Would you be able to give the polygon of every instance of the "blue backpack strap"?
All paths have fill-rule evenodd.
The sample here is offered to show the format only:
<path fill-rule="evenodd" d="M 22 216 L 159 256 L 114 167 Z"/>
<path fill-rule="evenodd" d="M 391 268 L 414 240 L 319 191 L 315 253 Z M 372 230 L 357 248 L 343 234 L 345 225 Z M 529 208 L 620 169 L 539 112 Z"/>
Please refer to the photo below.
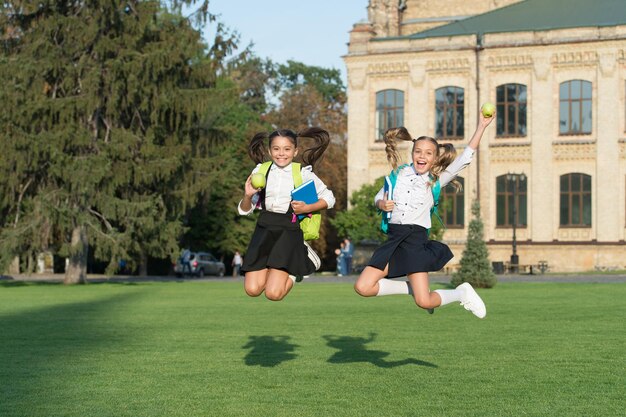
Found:
<path fill-rule="evenodd" d="M 443 227 L 445 230 L 445 225 L 442 219 L 439 214 L 438 209 L 440 196 L 441 188 L 439 180 L 438 180 L 431 186 L 431 190 L 433 195 L 434 204 L 432 208 L 431 209 L 431 215 L 434 215 L 438 219 L 440 223 Z"/>
<path fill-rule="evenodd" d="M 411 166 L 411 164 L 404 164 L 395 169 L 390 172 L 389 176 L 385 177 L 385 184 L 384 188 L 390 188 L 389 195 L 393 200 L 393 191 L 395 187 L 400 170 L 406 167 Z M 381 225 L 381 229 L 385 235 L 388 231 L 388 224 L 390 216 L 385 215 L 389 212 L 384 212 L 378 208 L 378 213 L 382 215 Z M 386 182 L 389 181 L 389 183 Z"/>
<path fill-rule="evenodd" d="M 440 194 L 441 188 L 440 183 L 438 180 L 431 186 L 431 190 L 433 195 L 434 202 L 433 211 L 435 211 L 436 213 L 439 203 Z"/>

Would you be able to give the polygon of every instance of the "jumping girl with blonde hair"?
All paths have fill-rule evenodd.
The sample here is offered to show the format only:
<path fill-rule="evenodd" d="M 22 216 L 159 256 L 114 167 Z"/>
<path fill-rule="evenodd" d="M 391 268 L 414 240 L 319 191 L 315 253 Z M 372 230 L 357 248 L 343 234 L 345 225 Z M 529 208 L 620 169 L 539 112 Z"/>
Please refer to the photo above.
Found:
<path fill-rule="evenodd" d="M 434 308 L 457 301 L 480 319 L 486 316 L 486 308 L 482 300 L 469 283 L 464 283 L 452 290 L 429 290 L 428 272 L 441 270 L 453 256 L 448 246 L 440 242 L 427 239 L 431 224 L 431 210 L 435 204 L 432 189 L 438 181 L 440 189 L 453 182 L 459 188 L 455 178 L 471 161 L 486 128 L 495 117 L 486 118 L 481 113 L 478 127 L 464 150 L 458 158 L 453 144 L 438 144 L 434 138 L 422 136 L 414 140 L 404 127 L 389 129 L 384 135 L 387 157 L 393 169 L 392 173 L 396 180 L 391 200 L 384 186 L 375 197 L 375 205 L 382 212 L 384 225 L 388 228 L 388 240 L 376 249 L 368 265 L 360 275 L 355 284 L 355 291 L 360 295 L 366 297 L 402 294 L 413 295 L 416 305 L 432 313 Z M 399 156 L 396 147 L 397 140 L 413 141 L 412 163 L 398 167 Z M 408 275 L 409 281 L 394 281 L 386 278 L 395 278 Z"/>

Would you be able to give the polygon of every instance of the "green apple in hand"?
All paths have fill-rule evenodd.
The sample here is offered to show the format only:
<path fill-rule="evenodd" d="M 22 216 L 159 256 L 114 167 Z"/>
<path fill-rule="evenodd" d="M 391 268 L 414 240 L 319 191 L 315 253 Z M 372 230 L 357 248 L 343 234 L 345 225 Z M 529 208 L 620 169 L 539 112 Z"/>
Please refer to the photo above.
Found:
<path fill-rule="evenodd" d="M 256 173 L 252 175 L 251 180 L 251 184 L 255 189 L 259 189 L 264 188 L 266 184 L 266 180 L 265 176 L 261 173 Z"/>
<path fill-rule="evenodd" d="M 495 112 L 495 107 L 493 103 L 487 102 L 482 105 L 481 110 L 483 116 L 487 118 L 492 117 Z"/>

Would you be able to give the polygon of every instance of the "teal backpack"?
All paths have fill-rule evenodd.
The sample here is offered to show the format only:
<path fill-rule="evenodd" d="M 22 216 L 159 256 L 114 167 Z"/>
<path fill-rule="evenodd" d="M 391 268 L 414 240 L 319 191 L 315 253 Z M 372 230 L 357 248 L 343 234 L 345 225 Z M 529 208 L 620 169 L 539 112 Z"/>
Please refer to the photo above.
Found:
<path fill-rule="evenodd" d="M 403 168 L 412 166 L 409 164 L 403 164 L 396 169 L 390 172 L 389 176 L 385 177 L 385 183 L 384 190 L 389 192 L 388 197 L 393 198 L 393 193 L 396 183 L 398 174 Z M 441 188 L 438 179 L 431 188 L 433 196 L 434 204 L 430 211 L 432 217 L 433 213 L 445 230 L 445 226 L 438 212 L 438 210 Z M 381 229 L 385 235 L 388 231 L 388 224 L 390 216 L 385 215 L 392 212 L 384 212 L 379 209 L 379 213 L 382 214 Z M 431 232 L 429 228 L 427 232 Z"/>

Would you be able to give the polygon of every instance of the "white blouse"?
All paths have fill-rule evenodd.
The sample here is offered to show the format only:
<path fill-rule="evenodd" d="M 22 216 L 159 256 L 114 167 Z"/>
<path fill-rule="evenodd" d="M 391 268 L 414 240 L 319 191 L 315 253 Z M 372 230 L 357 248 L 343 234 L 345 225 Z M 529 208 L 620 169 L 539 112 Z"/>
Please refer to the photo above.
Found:
<path fill-rule="evenodd" d="M 429 172 L 421 175 L 416 173 L 413 164 L 400 170 L 393 193 L 393 200 L 395 204 L 389 223 L 396 224 L 413 224 L 421 226 L 428 229 L 431 227 L 431 218 L 430 211 L 434 204 L 434 201 L 429 181 Z M 441 174 L 439 178 L 440 186 L 442 189 L 454 179 L 473 159 L 474 150 L 468 146 L 464 150 Z M 384 197 L 384 187 L 379 190 L 374 199 L 375 204 Z"/>
<path fill-rule="evenodd" d="M 278 213 L 287 213 L 292 199 L 291 192 L 294 188 L 292 172 L 292 164 L 282 168 L 272 164 L 268 174 L 266 186 L 265 207 L 267 211 Z M 312 166 L 306 166 L 301 168 L 302 179 L 303 183 L 313 179 L 317 191 L 318 199 L 322 199 L 326 201 L 330 210 L 335 204 L 334 193 L 312 172 Z M 241 200 L 238 205 L 238 211 L 240 215 L 247 215 L 252 213 L 257 204 L 259 197 L 259 192 L 252 197 L 252 208 L 248 211 L 241 210 Z M 258 164 L 251 173 L 253 174 L 259 171 L 261 164 Z"/>

